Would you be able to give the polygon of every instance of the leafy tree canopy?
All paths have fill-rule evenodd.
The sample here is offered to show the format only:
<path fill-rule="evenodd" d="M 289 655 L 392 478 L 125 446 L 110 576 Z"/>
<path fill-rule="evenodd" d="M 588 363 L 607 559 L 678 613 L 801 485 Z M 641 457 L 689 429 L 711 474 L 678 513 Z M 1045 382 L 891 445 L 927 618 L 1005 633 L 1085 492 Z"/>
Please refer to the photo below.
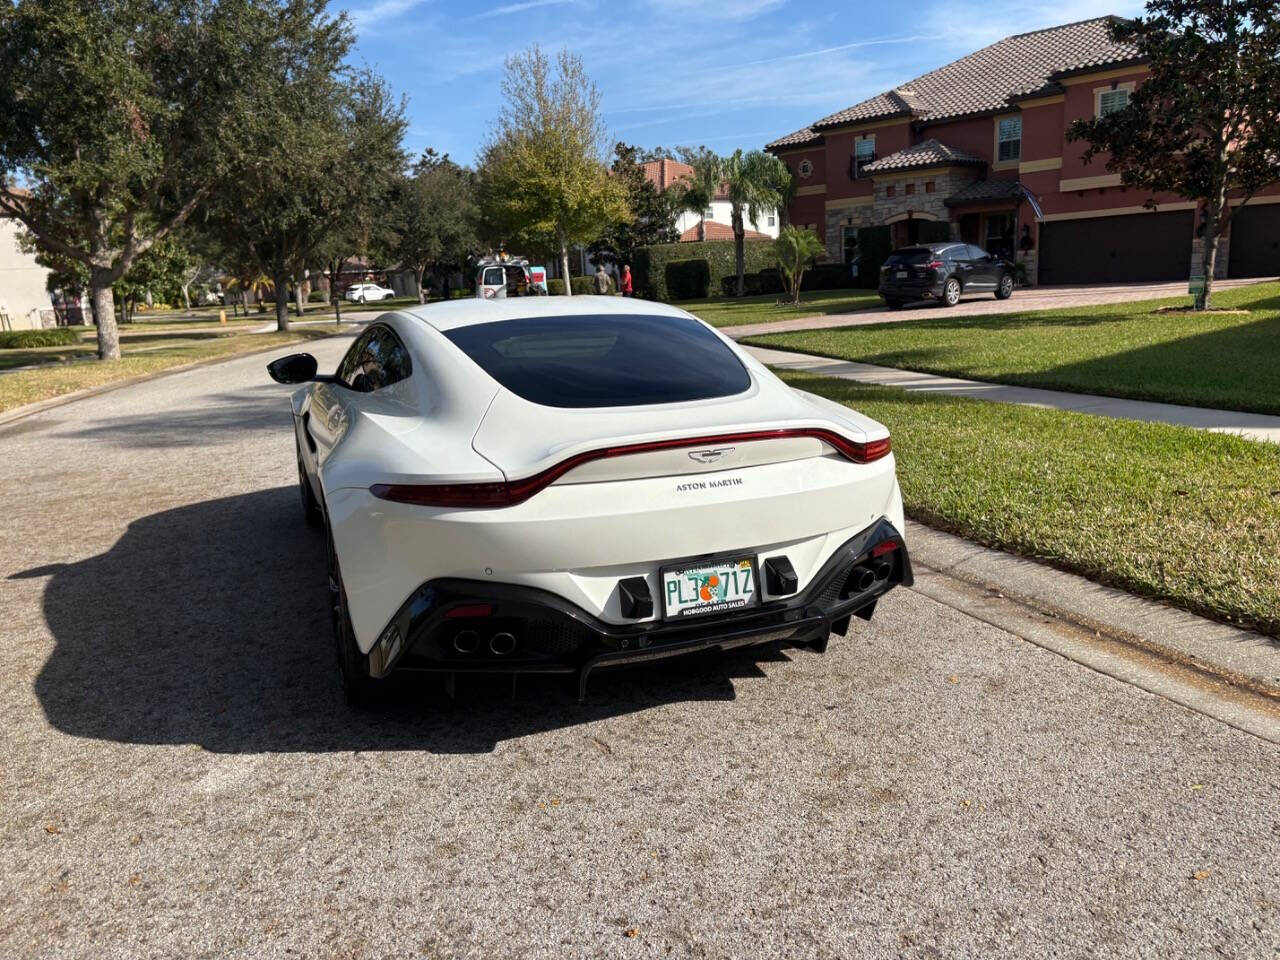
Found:
<path fill-rule="evenodd" d="M 589 247 L 593 260 L 616 265 L 633 262 L 635 250 L 643 246 L 675 242 L 680 238 L 676 227 L 676 212 L 671 196 L 660 191 L 645 176 L 638 148 L 618 141 L 614 149 L 615 156 L 611 169 L 614 175 L 625 188 L 629 219 L 610 223 L 603 234 Z"/>

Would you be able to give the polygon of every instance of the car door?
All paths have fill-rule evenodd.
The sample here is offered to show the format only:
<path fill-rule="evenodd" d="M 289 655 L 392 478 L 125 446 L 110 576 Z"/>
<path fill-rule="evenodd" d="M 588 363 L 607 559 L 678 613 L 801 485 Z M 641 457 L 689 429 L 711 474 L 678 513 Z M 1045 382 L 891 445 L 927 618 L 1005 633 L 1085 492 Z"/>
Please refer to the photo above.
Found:
<path fill-rule="evenodd" d="M 365 356 L 376 331 L 372 326 L 357 337 L 339 364 L 336 373 L 341 383 L 320 383 L 315 386 L 309 407 L 303 416 L 303 432 L 308 441 L 309 452 L 314 459 L 314 469 L 320 469 L 334 448 L 339 444 L 349 425 L 352 413 L 351 404 L 360 393 L 351 386 L 361 368 L 360 359 Z"/>
<path fill-rule="evenodd" d="M 505 272 L 502 266 L 492 265 L 484 268 L 481 274 L 480 287 L 480 295 L 486 299 L 507 298 L 507 286 Z"/>
<path fill-rule="evenodd" d="M 983 249 L 974 245 L 965 245 L 971 267 L 969 286 L 975 289 L 994 289 L 997 281 L 996 272 L 998 263 Z"/>

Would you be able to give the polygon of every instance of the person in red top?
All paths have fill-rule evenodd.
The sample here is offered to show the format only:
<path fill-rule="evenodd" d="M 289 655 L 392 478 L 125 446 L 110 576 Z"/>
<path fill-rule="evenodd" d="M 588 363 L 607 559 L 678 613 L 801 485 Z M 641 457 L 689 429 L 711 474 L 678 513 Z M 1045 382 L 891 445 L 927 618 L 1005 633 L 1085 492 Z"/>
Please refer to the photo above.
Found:
<path fill-rule="evenodd" d="M 634 297 L 632 278 L 630 268 L 628 264 L 624 264 L 622 268 L 622 274 L 619 289 L 623 297 Z"/>

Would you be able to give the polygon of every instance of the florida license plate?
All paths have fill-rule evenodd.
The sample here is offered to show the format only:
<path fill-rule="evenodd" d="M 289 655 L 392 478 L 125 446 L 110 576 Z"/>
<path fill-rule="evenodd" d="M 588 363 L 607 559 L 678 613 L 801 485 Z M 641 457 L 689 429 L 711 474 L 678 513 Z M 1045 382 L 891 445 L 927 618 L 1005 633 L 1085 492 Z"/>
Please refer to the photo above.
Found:
<path fill-rule="evenodd" d="M 729 612 L 751 606 L 757 602 L 755 558 L 736 558 L 723 561 L 700 562 L 695 565 L 665 568 L 661 571 L 665 616 L 670 619 Z"/>

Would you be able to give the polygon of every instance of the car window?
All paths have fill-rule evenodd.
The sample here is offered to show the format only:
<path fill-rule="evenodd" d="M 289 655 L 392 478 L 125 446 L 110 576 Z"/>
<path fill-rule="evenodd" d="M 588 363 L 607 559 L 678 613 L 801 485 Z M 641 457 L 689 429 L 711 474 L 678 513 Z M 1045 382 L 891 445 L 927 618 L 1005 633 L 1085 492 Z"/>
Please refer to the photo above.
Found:
<path fill-rule="evenodd" d="M 988 256 L 987 252 L 980 247 L 973 245 L 968 245 L 968 255 L 970 259 L 976 260 L 980 260 L 984 259 Z"/>
<path fill-rule="evenodd" d="M 505 283 L 504 270 L 500 267 L 487 267 L 484 272 L 482 283 L 485 285 L 501 285 Z"/>
<path fill-rule="evenodd" d="M 747 390 L 751 377 L 734 352 L 715 334 L 693 318 L 674 316 L 581 316 L 524 318 L 469 325 L 445 331 L 445 336 L 506 389 L 531 402 L 553 407 L 576 408 L 649 405 L 693 401 L 733 395 Z"/>
<path fill-rule="evenodd" d="M 408 350 L 398 336 L 388 327 L 377 327 L 377 339 L 381 357 L 383 376 L 382 386 L 387 386 L 401 381 L 409 377 L 412 371 L 412 366 Z"/>
<path fill-rule="evenodd" d="M 917 248 L 905 248 L 892 252 L 885 261 L 885 265 L 918 265 L 928 263 L 934 258 L 931 250 L 925 246 Z"/>
<path fill-rule="evenodd" d="M 355 341 L 344 356 L 337 370 L 337 375 L 343 384 L 351 388 L 359 366 L 359 358 L 366 349 L 369 340 L 373 334 L 373 330 L 365 330 Z"/>

